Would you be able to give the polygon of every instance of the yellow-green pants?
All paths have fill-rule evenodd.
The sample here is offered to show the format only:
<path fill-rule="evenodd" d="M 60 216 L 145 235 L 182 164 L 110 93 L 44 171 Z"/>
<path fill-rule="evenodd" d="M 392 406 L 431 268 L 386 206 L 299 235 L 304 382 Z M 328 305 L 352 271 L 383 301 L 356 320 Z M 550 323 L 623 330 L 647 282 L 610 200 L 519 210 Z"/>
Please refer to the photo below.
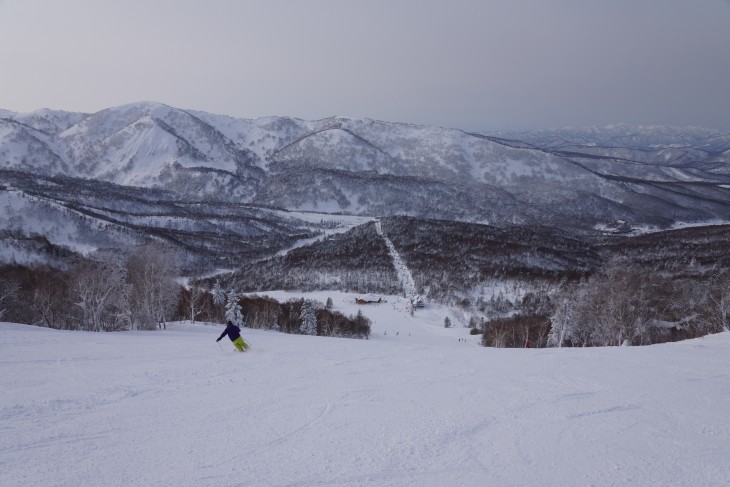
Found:
<path fill-rule="evenodd" d="M 239 336 L 237 339 L 232 342 L 236 348 L 239 352 L 242 352 L 249 349 L 249 345 L 244 341 L 242 337 Z"/>

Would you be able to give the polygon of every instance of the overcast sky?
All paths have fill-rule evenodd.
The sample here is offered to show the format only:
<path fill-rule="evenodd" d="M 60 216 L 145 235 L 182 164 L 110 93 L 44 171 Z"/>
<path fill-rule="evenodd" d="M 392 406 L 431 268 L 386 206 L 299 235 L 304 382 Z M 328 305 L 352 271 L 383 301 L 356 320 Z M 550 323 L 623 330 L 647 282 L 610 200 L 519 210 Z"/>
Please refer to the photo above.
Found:
<path fill-rule="evenodd" d="M 174 106 L 248 118 L 273 115 L 286 115 L 309 119 L 340 115 L 461 128 L 471 130 L 524 129 L 618 123 L 692 125 L 730 129 L 730 0 L 711 0 L 199 0 L 0 0 L 0 108 L 23 112 L 46 108 L 91 112 L 135 101 L 154 100 Z"/>

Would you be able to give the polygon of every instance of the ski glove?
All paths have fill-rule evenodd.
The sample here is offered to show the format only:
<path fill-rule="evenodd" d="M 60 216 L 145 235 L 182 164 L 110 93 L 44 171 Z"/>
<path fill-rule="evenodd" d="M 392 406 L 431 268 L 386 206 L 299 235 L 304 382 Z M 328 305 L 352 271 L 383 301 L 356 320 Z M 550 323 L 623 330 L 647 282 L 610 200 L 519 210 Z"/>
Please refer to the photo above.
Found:
<path fill-rule="evenodd" d="M 220 341 L 220 338 L 219 338 L 215 341 L 218 342 Z"/>

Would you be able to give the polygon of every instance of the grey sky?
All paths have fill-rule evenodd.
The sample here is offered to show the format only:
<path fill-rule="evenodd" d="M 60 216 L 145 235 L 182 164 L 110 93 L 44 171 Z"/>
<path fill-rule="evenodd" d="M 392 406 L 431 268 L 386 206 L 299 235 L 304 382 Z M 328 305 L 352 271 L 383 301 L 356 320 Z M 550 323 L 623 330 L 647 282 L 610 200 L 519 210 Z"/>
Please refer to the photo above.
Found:
<path fill-rule="evenodd" d="M 309 119 L 342 115 L 482 130 L 598 125 L 620 122 L 643 124 L 696 125 L 730 129 L 730 2 L 726 0 L 366 0 L 254 0 L 0 0 L 0 108 L 28 112 L 42 107 L 89 112 L 134 101 L 155 100 L 174 106 L 242 117 L 289 115 Z"/>

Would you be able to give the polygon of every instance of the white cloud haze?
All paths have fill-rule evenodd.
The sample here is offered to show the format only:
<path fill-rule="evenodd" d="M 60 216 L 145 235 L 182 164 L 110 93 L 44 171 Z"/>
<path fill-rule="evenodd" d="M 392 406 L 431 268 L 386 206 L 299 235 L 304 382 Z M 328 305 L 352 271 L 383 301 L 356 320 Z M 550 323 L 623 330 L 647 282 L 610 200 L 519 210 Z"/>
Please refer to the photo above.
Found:
<path fill-rule="evenodd" d="M 616 0 L 611 2 L 576 0 L 541 1 L 475 0 L 324 0 L 292 1 L 96 0 L 0 0 L 0 108 L 27 112 L 43 107 L 88 112 L 139 100 L 154 100 L 176 106 L 242 117 L 288 115 L 311 119 L 342 115 L 447 126 L 476 130 L 626 123 L 689 125 L 730 128 L 730 8 L 727 0 Z"/>

